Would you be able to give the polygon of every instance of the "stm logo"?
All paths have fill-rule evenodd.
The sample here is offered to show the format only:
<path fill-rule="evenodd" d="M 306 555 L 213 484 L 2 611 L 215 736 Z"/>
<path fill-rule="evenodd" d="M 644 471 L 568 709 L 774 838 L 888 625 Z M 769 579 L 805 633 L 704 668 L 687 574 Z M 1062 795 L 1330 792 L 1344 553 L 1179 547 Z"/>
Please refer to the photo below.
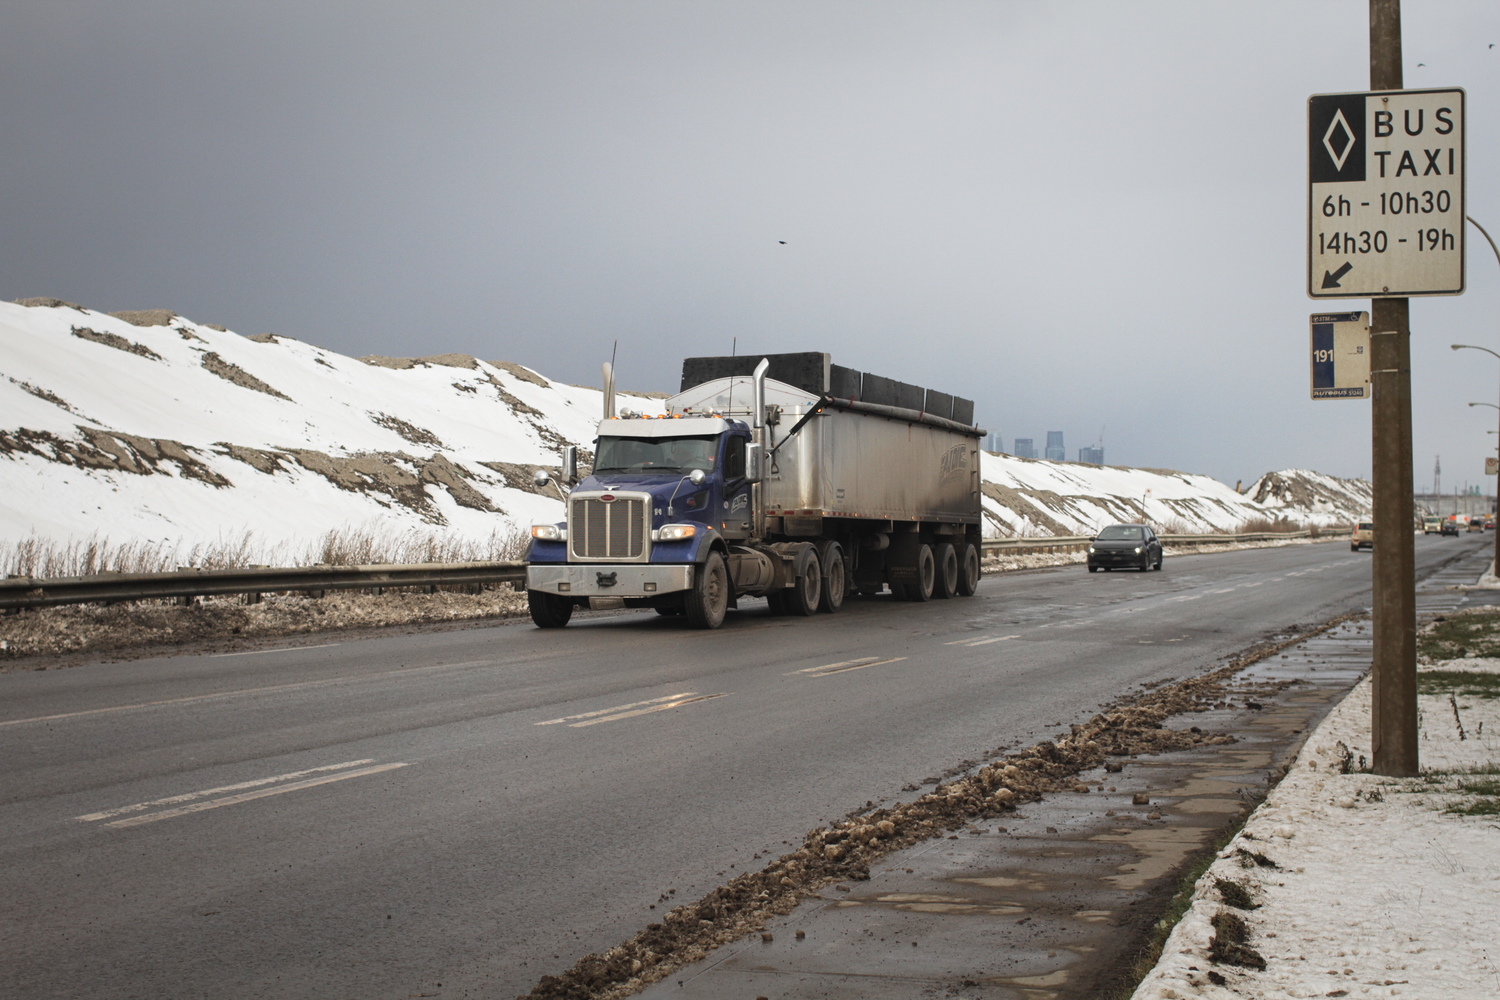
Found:
<path fill-rule="evenodd" d="M 969 467 L 968 456 L 968 447 L 964 445 L 955 445 L 943 455 L 940 464 L 940 481 L 945 482 L 968 471 Z"/>

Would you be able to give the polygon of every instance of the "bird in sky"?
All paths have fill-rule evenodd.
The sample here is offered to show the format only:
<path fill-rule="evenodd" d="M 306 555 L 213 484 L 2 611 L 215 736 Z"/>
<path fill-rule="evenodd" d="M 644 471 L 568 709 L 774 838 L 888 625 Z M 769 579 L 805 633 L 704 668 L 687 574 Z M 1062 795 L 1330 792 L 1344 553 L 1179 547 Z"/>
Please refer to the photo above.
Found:
<path fill-rule="evenodd" d="M 783 240 L 781 241 L 777 241 L 781 244 L 784 245 L 788 242 Z"/>

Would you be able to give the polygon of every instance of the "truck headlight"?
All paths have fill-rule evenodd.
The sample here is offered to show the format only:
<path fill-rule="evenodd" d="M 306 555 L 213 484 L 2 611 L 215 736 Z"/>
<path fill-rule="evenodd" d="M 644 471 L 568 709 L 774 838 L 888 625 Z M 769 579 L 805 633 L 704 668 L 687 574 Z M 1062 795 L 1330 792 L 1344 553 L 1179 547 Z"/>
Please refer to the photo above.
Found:
<path fill-rule="evenodd" d="M 656 531 L 657 541 L 667 542 L 688 539 L 694 537 L 697 531 L 697 525 L 689 523 L 665 525 Z"/>
<path fill-rule="evenodd" d="M 566 528 L 555 524 L 536 523 L 531 526 L 531 534 L 534 539 L 549 541 L 562 541 L 566 539 Z"/>
<path fill-rule="evenodd" d="M 1096 550 L 1094 546 L 1090 545 L 1087 550 L 1090 554 L 1094 554 Z"/>
<path fill-rule="evenodd" d="M 1137 546 L 1133 550 L 1135 554 L 1141 554 L 1142 550 L 1141 546 Z"/>

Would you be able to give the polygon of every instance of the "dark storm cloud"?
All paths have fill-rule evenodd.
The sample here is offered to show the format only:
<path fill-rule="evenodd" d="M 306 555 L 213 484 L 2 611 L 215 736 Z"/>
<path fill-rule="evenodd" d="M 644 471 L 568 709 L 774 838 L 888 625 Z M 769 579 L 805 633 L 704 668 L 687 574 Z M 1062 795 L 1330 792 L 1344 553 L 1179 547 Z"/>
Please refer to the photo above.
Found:
<path fill-rule="evenodd" d="M 628 3 L 390 4 L 8 3 L 0 12 L 0 81 L 7 96 L 0 296 L 55 295 L 107 310 L 164 306 L 247 333 L 272 330 L 352 354 L 461 352 L 520 361 L 566 381 L 592 382 L 616 338 L 625 385 L 672 389 L 684 354 L 820 348 L 849 364 L 976 398 L 979 418 L 1008 439 L 1065 429 L 1071 457 L 1105 425 L 1108 459 L 1238 477 L 1292 464 L 1352 475 L 1368 470 L 1368 404 L 1307 401 L 1303 120 L 1306 94 L 1365 87 L 1365 4 Z M 1413 304 L 1418 469 L 1445 451 L 1450 468 L 1475 465 L 1486 444 L 1478 418 L 1454 398 L 1492 399 L 1500 372 L 1454 360 L 1445 344 L 1467 339 L 1500 347 L 1500 268 L 1474 243 L 1467 297 Z M 1493 186 L 1500 85 L 1493 4 L 1406 4 L 1407 85 L 1460 85 L 1470 89 L 1470 210 L 1500 225 Z"/>

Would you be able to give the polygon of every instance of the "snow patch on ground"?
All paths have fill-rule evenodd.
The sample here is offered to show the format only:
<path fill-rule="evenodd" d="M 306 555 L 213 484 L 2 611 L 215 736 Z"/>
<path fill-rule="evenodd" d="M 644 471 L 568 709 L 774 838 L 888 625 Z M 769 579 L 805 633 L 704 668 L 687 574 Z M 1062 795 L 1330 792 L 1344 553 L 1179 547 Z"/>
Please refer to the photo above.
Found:
<path fill-rule="evenodd" d="M 1192 907 L 1170 936 L 1160 962 L 1138 987 L 1134 999 L 1261 997 L 1274 998 L 1397 996 L 1435 1000 L 1500 995 L 1500 817 L 1453 815 L 1443 810 L 1474 797 L 1457 793 L 1456 778 L 1435 773 L 1500 765 L 1500 699 L 1457 697 L 1466 737 L 1462 740 L 1447 696 L 1419 695 L 1421 779 L 1394 779 L 1366 773 L 1340 773 L 1342 754 L 1369 757 L 1371 686 L 1366 677 L 1311 735 L 1290 771 L 1198 883 Z M 1226 907 L 1215 887 L 1218 878 L 1245 885 L 1259 909 L 1233 910 L 1250 928 L 1247 943 L 1266 960 L 1264 971 L 1210 962 L 1211 918 Z M 1422 669 L 1500 672 L 1500 659 L 1469 658 L 1435 663 Z M 1280 868 L 1260 866 L 1241 852 L 1259 852 Z M 1210 982 L 1210 970 L 1225 982 Z"/>

